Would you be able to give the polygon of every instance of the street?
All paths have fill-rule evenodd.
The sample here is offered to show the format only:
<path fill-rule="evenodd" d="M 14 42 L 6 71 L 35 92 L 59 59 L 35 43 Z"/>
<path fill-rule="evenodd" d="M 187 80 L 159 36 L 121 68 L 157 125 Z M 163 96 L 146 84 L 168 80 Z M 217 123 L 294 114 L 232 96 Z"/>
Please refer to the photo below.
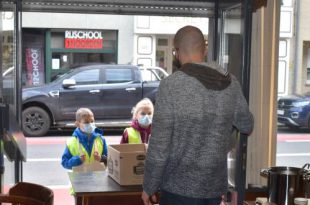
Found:
<path fill-rule="evenodd" d="M 61 166 L 61 157 L 65 147 L 66 139 L 71 136 L 71 132 L 65 132 L 59 133 L 50 133 L 48 136 L 35 138 L 27 138 L 27 162 L 23 164 L 23 180 L 26 181 L 41 184 L 49 187 L 53 189 L 55 194 L 55 205 L 70 205 L 74 204 L 74 199 L 69 193 L 70 185 L 67 170 Z M 310 130 L 290 130 L 284 127 L 279 127 L 277 139 L 278 140 L 277 147 L 277 166 L 289 166 L 300 167 L 306 163 L 310 162 Z M 107 133 L 105 136 L 108 144 L 115 144 L 119 143 L 121 136 L 121 132 L 116 132 L 112 133 Z"/>
<path fill-rule="evenodd" d="M 310 130 L 306 129 L 292 130 L 288 128 L 280 126 L 278 129 L 277 144 L 277 155 L 276 160 L 277 158 L 276 165 L 279 166 L 284 166 L 301 167 L 305 164 L 310 162 Z"/>

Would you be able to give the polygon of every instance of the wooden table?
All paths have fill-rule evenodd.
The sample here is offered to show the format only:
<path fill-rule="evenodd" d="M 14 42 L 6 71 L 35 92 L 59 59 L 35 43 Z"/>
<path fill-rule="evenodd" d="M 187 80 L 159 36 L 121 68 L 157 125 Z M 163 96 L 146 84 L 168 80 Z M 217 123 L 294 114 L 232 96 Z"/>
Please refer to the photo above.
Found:
<path fill-rule="evenodd" d="M 144 205 L 141 199 L 142 185 L 121 186 L 111 178 L 108 175 L 107 171 L 97 171 L 95 172 L 68 172 L 69 176 L 73 189 L 75 193 L 75 205 L 93 205 L 100 204 L 117 205 L 121 204 L 128 205 Z"/>

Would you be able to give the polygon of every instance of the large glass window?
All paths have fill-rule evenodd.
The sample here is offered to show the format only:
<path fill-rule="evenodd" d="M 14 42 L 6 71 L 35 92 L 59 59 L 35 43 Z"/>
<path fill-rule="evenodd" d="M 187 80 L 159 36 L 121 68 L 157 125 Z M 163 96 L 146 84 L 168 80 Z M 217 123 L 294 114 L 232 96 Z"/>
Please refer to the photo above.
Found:
<path fill-rule="evenodd" d="M 141 6 L 141 2 L 136 6 L 113 4 L 111 0 L 112 7 L 98 2 L 99 7 L 91 2 L 75 4 L 75 1 L 59 4 L 48 1 L 26 1 L 23 8 L 28 11 L 23 13 L 23 27 L 28 31 L 30 38 L 25 38 L 23 52 L 24 58 L 23 65 L 27 74 L 25 75 L 26 83 L 33 85 L 26 80 L 31 79 L 28 75 L 33 67 L 30 63 L 37 62 L 32 59 L 40 54 L 40 69 L 43 68 L 44 77 L 38 83 L 43 84 L 50 82 L 55 77 L 78 65 L 90 63 L 123 64 L 151 66 L 159 66 L 172 73 L 172 63 L 173 37 L 177 30 L 186 25 L 192 25 L 201 29 L 207 40 L 208 38 L 208 14 L 213 15 L 214 4 L 210 2 L 206 3 L 201 2 L 192 10 L 187 6 L 195 3 L 188 1 L 185 6 L 178 9 L 172 7 Z M 30 155 L 24 170 L 24 179 L 52 187 L 57 190 L 55 194 L 66 193 L 69 197 L 69 180 L 66 172 L 60 164 L 60 159 L 66 140 L 71 134 L 55 141 L 55 137 L 45 138 L 28 138 Z M 225 30 L 223 37 L 223 50 L 220 56 L 225 56 L 221 59 L 225 68 L 235 69 L 235 73 L 239 72 L 242 53 L 233 50 L 233 48 L 241 49 L 240 44 L 240 28 L 239 19 L 230 18 L 232 14 L 228 10 L 225 14 Z M 125 83 L 130 82 L 134 79 L 140 79 L 140 72 L 127 69 L 121 70 L 107 69 L 102 78 L 108 83 Z M 88 70 L 71 77 L 76 80 L 77 85 L 94 84 L 100 83 L 101 77 L 98 70 Z M 157 81 L 167 76 L 155 70 L 146 74 L 146 80 Z M 135 10 L 123 14 L 137 14 L 143 12 L 143 16 L 131 16 L 119 15 L 119 13 L 128 9 Z M 41 172 L 48 169 L 54 172 L 45 179 Z M 153 14 L 146 11 L 157 9 L 154 16 L 144 16 Z M 106 15 L 101 9 L 118 15 Z M 183 11 L 185 16 L 191 16 L 196 14 L 200 17 L 181 17 Z M 107 103 L 112 99 L 107 97 L 102 103 Z M 212 5 L 208 8 L 201 9 L 202 5 Z M 90 100 L 82 98 L 77 98 L 81 102 Z M 99 38 L 95 41 L 89 40 L 95 36 Z M 166 12 L 167 16 L 155 16 Z M 53 7 L 53 12 L 48 13 L 50 7 Z M 176 5 L 181 3 L 186 1 L 176 1 Z M 56 13 L 58 7 L 62 13 Z M 130 116 L 129 112 L 122 115 Z M 58 191 L 63 187 L 67 190 Z M 100 110 L 102 104 L 97 104 Z M 110 107 L 116 107 L 113 103 Z M 150 1 L 145 1 L 147 5 Z M 101 31 L 100 35 L 96 32 Z M 35 174 L 38 170 L 39 175 Z M 177 15 L 177 17 L 168 15 Z M 72 6 L 72 13 L 70 11 Z"/>
<path fill-rule="evenodd" d="M 242 29 L 241 24 L 242 20 L 241 15 L 241 7 L 235 7 L 237 8 L 232 8 L 222 11 L 221 26 L 220 44 L 219 55 L 219 64 L 226 70 L 235 75 L 241 83 L 242 67 L 242 48 L 243 44 L 241 32 Z M 236 187 L 235 175 L 238 174 L 235 170 L 235 165 L 236 161 L 237 149 L 234 147 L 238 145 L 235 142 L 228 154 L 228 182 L 230 187 Z M 235 131 L 232 136 L 234 140 L 238 137 Z"/>
<path fill-rule="evenodd" d="M 2 22 L 3 20 L 1 33 L 2 39 L 2 67 L 3 87 L 2 92 L 3 102 L 10 104 L 15 104 L 15 94 L 14 96 L 15 88 L 15 82 L 16 70 L 14 58 L 15 58 L 14 35 L 14 12 L 6 11 L 2 13 Z"/>
<path fill-rule="evenodd" d="M 16 46 L 15 31 L 14 27 L 15 15 L 15 5 L 11 4 L 10 6 L 6 5 L 6 9 L 3 11 L 2 2 L 0 2 L 0 38 L 1 36 L 0 51 L 1 74 L 0 81 L 0 103 L 8 105 L 11 109 L 10 117 L 14 118 L 16 115 L 17 95 L 20 95 L 16 91 L 16 72 L 17 74 L 16 65 Z M 15 182 L 15 162 L 9 157 L 4 149 L 7 142 L 2 141 L 3 133 L 0 133 L 0 154 L 4 154 L 4 175 L 1 176 L 0 183 L 3 187 L 4 191 L 7 191 Z M 6 123 L 2 121 L 0 122 L 3 126 Z M 7 129 L 9 127 L 4 127 Z M 2 161 L 0 158 L 0 162 Z"/>
<path fill-rule="evenodd" d="M 279 52 L 278 75 L 278 90 L 277 113 L 277 125 L 278 129 L 277 138 L 277 149 L 276 166 L 287 166 L 300 168 L 309 163 L 310 157 L 309 149 L 310 145 L 310 58 L 310 38 L 309 34 L 310 30 L 308 26 L 309 24 L 309 13 L 310 1 L 288 0 L 283 0 L 281 5 L 280 28 L 279 37 L 280 35 Z M 309 199 L 310 193 L 308 188 L 307 195 Z"/>
<path fill-rule="evenodd" d="M 243 44 L 241 32 L 241 7 L 233 8 L 223 11 L 222 16 L 221 37 L 220 50 L 219 61 L 223 68 L 224 68 L 237 77 L 241 83 L 242 65 L 242 48 Z"/>

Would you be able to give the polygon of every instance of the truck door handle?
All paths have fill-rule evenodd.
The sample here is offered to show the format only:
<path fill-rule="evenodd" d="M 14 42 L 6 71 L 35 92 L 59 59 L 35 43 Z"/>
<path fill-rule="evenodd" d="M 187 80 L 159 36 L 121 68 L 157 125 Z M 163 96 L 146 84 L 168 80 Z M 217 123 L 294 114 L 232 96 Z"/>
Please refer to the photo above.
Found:
<path fill-rule="evenodd" d="M 129 88 L 124 89 L 129 92 L 134 91 L 137 89 L 133 87 Z"/>
<path fill-rule="evenodd" d="M 91 90 L 89 91 L 91 94 L 95 94 L 100 92 L 100 90 Z"/>

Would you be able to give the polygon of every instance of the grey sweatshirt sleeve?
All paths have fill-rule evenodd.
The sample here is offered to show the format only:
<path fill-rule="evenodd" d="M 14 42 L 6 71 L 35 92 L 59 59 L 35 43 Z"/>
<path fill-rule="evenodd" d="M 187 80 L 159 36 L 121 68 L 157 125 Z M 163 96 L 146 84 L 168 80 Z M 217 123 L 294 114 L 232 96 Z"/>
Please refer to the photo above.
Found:
<path fill-rule="evenodd" d="M 173 105 L 166 79 L 161 81 L 157 95 L 156 100 L 151 135 L 147 152 L 145 168 L 144 176 L 143 189 L 146 193 L 150 195 L 158 191 L 162 178 L 163 173 L 166 165 L 169 154 L 169 146 L 171 141 L 171 137 L 173 132 Z"/>
<path fill-rule="evenodd" d="M 237 88 L 237 94 L 236 99 L 237 97 L 237 102 L 235 105 L 235 110 L 234 114 L 233 125 L 240 133 L 250 135 L 253 130 L 254 125 L 254 121 L 252 113 L 249 111 L 249 107 L 244 96 L 242 92 L 241 86 L 240 86 L 239 82 L 235 82 L 237 83 L 238 90 Z"/>

